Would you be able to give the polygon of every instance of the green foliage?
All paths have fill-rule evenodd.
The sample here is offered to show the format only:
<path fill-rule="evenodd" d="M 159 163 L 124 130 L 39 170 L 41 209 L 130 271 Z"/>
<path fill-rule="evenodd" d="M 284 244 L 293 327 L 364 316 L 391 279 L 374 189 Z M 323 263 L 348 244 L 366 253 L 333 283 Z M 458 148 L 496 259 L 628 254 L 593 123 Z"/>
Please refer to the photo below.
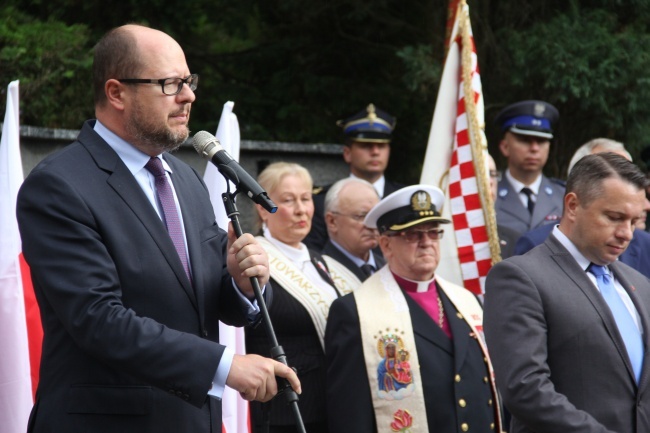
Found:
<path fill-rule="evenodd" d="M 444 60 L 444 42 L 448 0 L 405 2 L 401 0 L 334 0 L 318 3 L 295 0 L 236 1 L 195 0 L 190 3 L 171 0 L 125 0 L 113 7 L 96 0 L 5 0 L 0 25 L 0 84 L 5 87 L 11 80 L 20 79 L 22 123 L 31 125 L 78 128 L 84 119 L 93 116 L 90 77 L 93 44 L 110 28 L 129 22 L 142 22 L 172 34 L 184 48 L 190 69 L 202 76 L 192 114 L 192 130 L 215 130 L 224 102 L 234 100 L 244 139 L 302 142 L 340 142 L 341 136 L 335 122 L 372 102 L 398 118 L 388 175 L 405 183 L 418 180 Z M 486 130 L 492 155 L 498 156 L 499 131 L 492 121 L 502 106 L 523 99 L 544 99 L 559 107 L 561 118 L 546 173 L 561 178 L 574 149 L 591 138 L 602 136 L 625 142 L 636 158 L 650 135 L 650 91 L 649 83 L 650 0 L 530 0 L 525 2 L 469 1 L 486 106 Z"/>
<path fill-rule="evenodd" d="M 647 32 L 650 17 L 648 1 L 608 3 L 596 1 L 593 7 L 585 6 L 584 2 L 571 1 L 550 10 L 529 10 L 528 14 L 540 13 L 545 19 L 538 19 L 519 25 L 515 22 L 496 30 L 501 79 L 490 82 L 483 81 L 486 95 L 494 106 L 493 115 L 504 105 L 518 99 L 544 99 L 556 105 L 560 111 L 561 119 L 547 172 L 553 175 L 562 176 L 575 149 L 590 139 L 597 137 L 608 137 L 624 142 L 633 155 L 638 155 L 641 149 L 649 144 L 645 138 L 650 132 L 650 125 L 646 120 L 650 114 L 650 89 L 647 85 L 647 72 L 650 67 L 650 56 L 645 48 L 650 42 L 650 36 Z M 491 143 L 496 144 L 499 134 L 493 131 Z"/>
<path fill-rule="evenodd" d="M 0 12 L 4 19 L 0 24 L 0 68 L 3 86 L 14 80 L 20 80 L 20 104 L 21 120 L 23 124 L 51 127 L 78 128 L 80 119 L 92 115 L 92 96 L 90 92 L 92 57 L 87 47 L 88 37 L 85 26 L 81 25 L 68 26 L 56 21 L 38 21 L 10 7 L 3 7 Z M 3 113 L 7 98 L 3 97 L 0 106 Z M 4 86 L 3 94 L 7 91 Z"/>

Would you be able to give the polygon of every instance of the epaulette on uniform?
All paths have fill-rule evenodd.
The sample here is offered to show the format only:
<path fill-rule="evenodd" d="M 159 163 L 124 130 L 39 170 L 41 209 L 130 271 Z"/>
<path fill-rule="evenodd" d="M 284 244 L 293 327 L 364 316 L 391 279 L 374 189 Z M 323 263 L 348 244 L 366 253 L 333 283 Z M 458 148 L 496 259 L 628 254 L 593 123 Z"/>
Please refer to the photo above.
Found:
<path fill-rule="evenodd" d="M 556 178 L 549 178 L 550 181 L 562 187 L 562 188 L 566 188 L 566 180 L 564 180 Z"/>

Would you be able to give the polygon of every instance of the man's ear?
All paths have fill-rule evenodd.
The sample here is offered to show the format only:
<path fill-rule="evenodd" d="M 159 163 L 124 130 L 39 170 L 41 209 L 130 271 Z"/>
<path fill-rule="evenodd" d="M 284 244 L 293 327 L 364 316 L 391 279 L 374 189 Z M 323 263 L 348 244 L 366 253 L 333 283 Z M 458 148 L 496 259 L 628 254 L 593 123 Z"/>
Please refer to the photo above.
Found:
<path fill-rule="evenodd" d="M 113 106 L 117 110 L 124 110 L 125 85 L 115 79 L 110 79 L 105 82 L 104 88 L 108 103 Z"/>
<path fill-rule="evenodd" d="M 325 215 L 325 220 L 327 231 L 332 233 L 336 233 L 338 228 L 337 225 L 336 220 L 332 212 L 328 211 Z"/>
<path fill-rule="evenodd" d="M 509 156 L 509 148 L 507 140 L 506 141 L 505 136 L 500 142 L 499 144 L 499 148 L 504 157 L 508 158 Z"/>
<path fill-rule="evenodd" d="M 378 241 L 379 240 L 378 244 L 382 252 L 382 254 L 387 261 L 388 261 L 388 259 L 392 257 L 392 250 L 390 244 L 390 240 L 388 236 L 383 235 L 379 235 Z"/>
<path fill-rule="evenodd" d="M 343 155 L 344 161 L 348 164 L 352 163 L 351 162 L 351 146 L 345 145 L 344 144 L 343 151 Z"/>
<path fill-rule="evenodd" d="M 580 202 L 577 196 L 574 192 L 570 192 L 565 195 L 564 200 L 564 210 L 562 218 L 567 218 L 572 221 L 575 221 L 575 217 L 577 209 L 580 205 Z"/>

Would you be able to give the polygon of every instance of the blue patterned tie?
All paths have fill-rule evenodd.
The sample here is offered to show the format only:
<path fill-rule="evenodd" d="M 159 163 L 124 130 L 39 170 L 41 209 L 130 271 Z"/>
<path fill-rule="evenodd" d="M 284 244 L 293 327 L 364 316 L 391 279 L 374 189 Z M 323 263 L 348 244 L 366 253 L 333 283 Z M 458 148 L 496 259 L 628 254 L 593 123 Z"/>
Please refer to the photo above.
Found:
<path fill-rule="evenodd" d="M 156 192 L 158 200 L 163 211 L 163 219 L 187 276 L 192 281 L 189 268 L 183 232 L 178 212 L 171 187 L 167 180 L 165 171 L 159 158 L 153 156 L 144 167 L 154 175 Z"/>
<path fill-rule="evenodd" d="M 614 317 L 620 334 L 625 344 L 634 372 L 637 384 L 639 382 L 643 363 L 644 347 L 641 335 L 637 326 L 632 316 L 620 296 L 617 292 L 607 268 L 592 263 L 588 269 L 596 278 L 598 286 L 603 297 L 607 303 Z"/>

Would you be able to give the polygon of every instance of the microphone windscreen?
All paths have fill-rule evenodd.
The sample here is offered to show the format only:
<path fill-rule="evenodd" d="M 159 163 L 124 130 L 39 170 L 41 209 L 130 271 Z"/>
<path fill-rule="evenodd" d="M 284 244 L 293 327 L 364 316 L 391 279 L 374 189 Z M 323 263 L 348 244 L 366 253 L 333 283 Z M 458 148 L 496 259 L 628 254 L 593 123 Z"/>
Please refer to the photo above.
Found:
<path fill-rule="evenodd" d="M 198 153 L 209 159 L 217 152 L 222 148 L 215 136 L 206 131 L 198 131 L 193 137 L 193 146 Z"/>
<path fill-rule="evenodd" d="M 192 144 L 195 150 L 199 153 L 203 153 L 203 152 L 210 142 L 217 141 L 217 138 L 213 135 L 206 131 L 200 131 L 193 135 L 195 136 L 192 139 Z"/>

